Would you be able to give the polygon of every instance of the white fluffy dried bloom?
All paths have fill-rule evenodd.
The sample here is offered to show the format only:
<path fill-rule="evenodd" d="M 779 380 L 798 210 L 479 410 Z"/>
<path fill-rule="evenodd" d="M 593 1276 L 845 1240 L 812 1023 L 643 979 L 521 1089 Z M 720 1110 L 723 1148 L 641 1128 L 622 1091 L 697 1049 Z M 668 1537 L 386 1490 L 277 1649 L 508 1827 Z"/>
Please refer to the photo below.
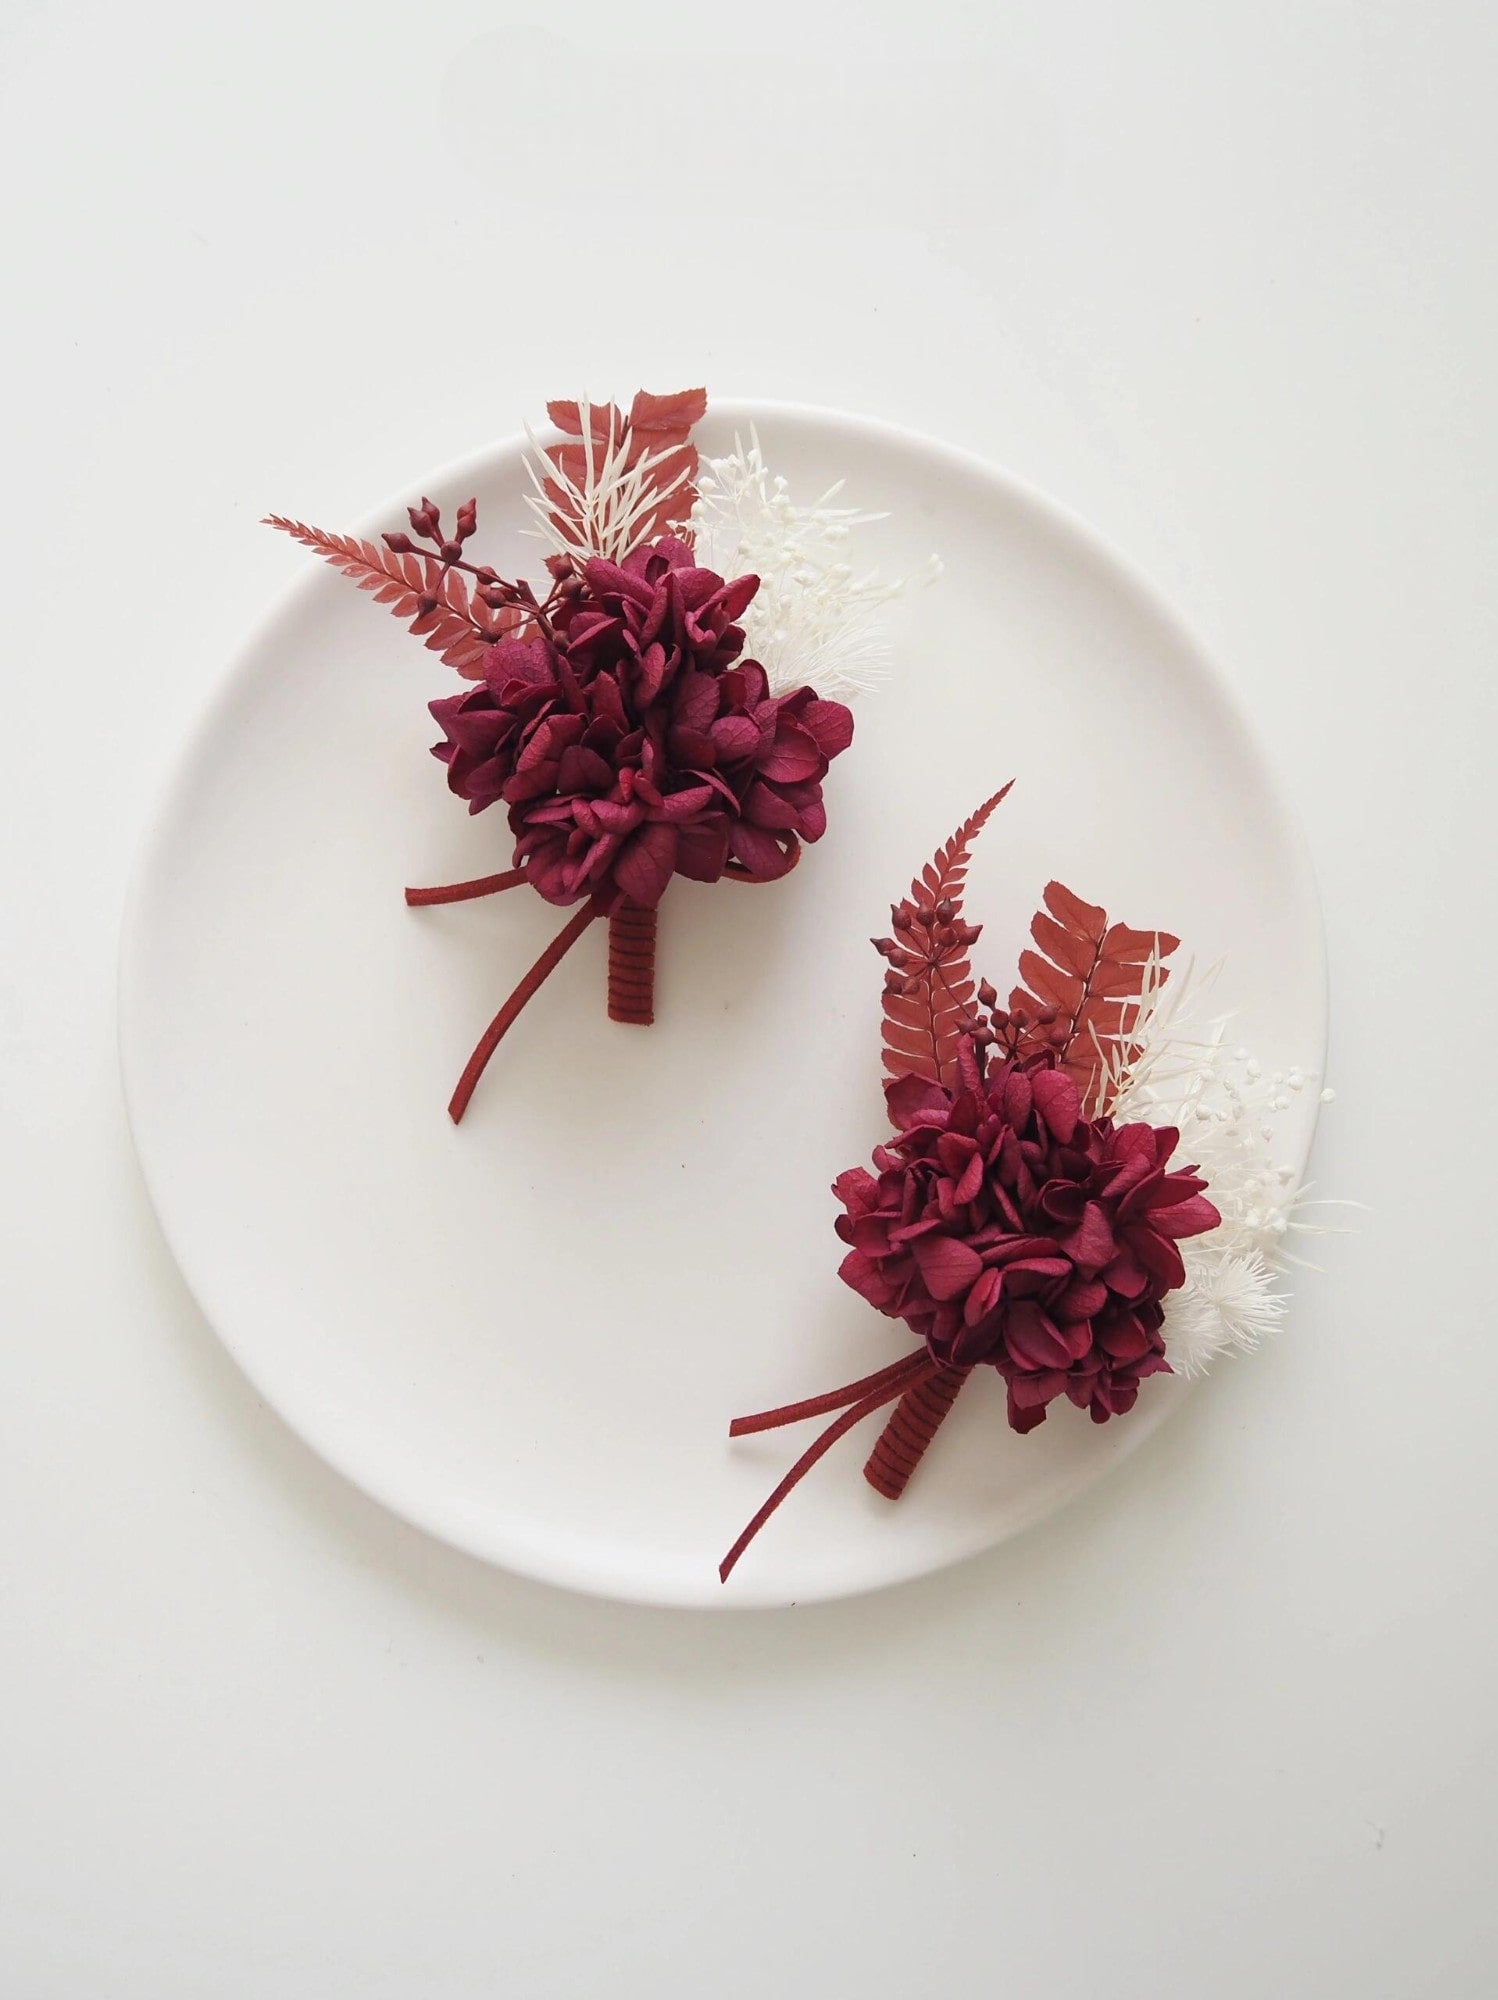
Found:
<path fill-rule="evenodd" d="M 1214 1256 L 1186 1254 L 1188 1246 L 1181 1246 L 1188 1271 L 1185 1285 L 1167 1298 L 1164 1336 L 1172 1370 L 1188 1379 L 1205 1373 L 1211 1362 L 1227 1349 L 1250 1350 L 1283 1319 L 1287 1296 L 1276 1289 L 1276 1271 L 1261 1251 L 1251 1250 Z"/>
<path fill-rule="evenodd" d="M 1229 1048 L 1222 1019 L 1198 1033 L 1188 1019 L 1212 977 L 1165 980 L 1156 965 L 1146 982 L 1138 1023 L 1129 1033 L 1136 1052 L 1128 1066 L 1111 1076 L 1104 1092 L 1111 1117 L 1178 1127 L 1181 1137 L 1172 1161 L 1198 1165 L 1222 1220 L 1219 1227 L 1179 1244 L 1186 1271 L 1186 1285 L 1166 1297 L 1162 1334 L 1173 1370 L 1187 1377 L 1202 1374 L 1222 1352 L 1251 1348 L 1279 1322 L 1285 1305 L 1277 1282 L 1286 1264 L 1297 1262 L 1285 1245 L 1289 1233 L 1311 1227 L 1296 1217 L 1305 1192 L 1296 1187 L 1294 1170 L 1277 1158 L 1276 1119 L 1317 1080 L 1301 1068 L 1267 1073 L 1245 1048 Z"/>
<path fill-rule="evenodd" d="M 869 690 L 888 676 L 891 649 L 882 610 L 912 579 L 881 579 L 875 570 L 857 570 L 852 559 L 856 530 L 885 517 L 837 504 L 844 482 L 838 481 L 809 506 L 792 502 L 786 480 L 769 472 L 753 429 L 747 444 L 737 435 L 733 453 L 703 462 L 690 524 L 699 562 L 727 577 L 757 573 L 761 587 L 743 616 L 747 654 L 763 664 L 774 694 L 809 684 L 825 697 L 846 698 Z M 934 556 L 920 580 L 932 580 L 941 570 Z"/>

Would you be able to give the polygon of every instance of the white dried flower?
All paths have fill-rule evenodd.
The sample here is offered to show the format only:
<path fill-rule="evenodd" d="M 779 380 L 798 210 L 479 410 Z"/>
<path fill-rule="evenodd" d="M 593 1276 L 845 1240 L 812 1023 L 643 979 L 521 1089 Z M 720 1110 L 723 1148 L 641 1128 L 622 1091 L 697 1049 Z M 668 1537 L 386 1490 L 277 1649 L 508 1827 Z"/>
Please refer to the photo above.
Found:
<path fill-rule="evenodd" d="M 1283 1318 L 1287 1297 L 1276 1288 L 1276 1272 L 1262 1252 L 1253 1250 L 1214 1255 L 1194 1254 L 1197 1242 L 1205 1246 L 1210 1236 L 1180 1247 L 1187 1270 L 1186 1284 L 1167 1298 L 1163 1333 L 1172 1370 L 1188 1379 L 1204 1373 L 1214 1359 L 1229 1348 L 1247 1352 Z"/>
<path fill-rule="evenodd" d="M 857 570 L 852 559 L 856 530 L 885 517 L 837 504 L 844 482 L 838 481 L 809 506 L 792 502 L 786 480 L 768 470 L 754 430 L 747 444 L 737 435 L 732 454 L 704 462 L 690 524 L 698 561 L 726 577 L 758 574 L 761 587 L 742 617 L 747 653 L 764 665 L 773 694 L 809 684 L 824 696 L 844 698 L 868 691 L 888 676 L 891 649 L 882 610 L 912 579 L 881 579 L 874 569 Z M 941 572 L 934 556 L 920 580 L 929 581 Z"/>
<path fill-rule="evenodd" d="M 1245 1048 L 1227 1046 L 1225 1018 L 1194 1031 L 1190 1019 L 1219 968 L 1197 981 L 1190 971 L 1167 982 L 1157 961 L 1149 968 L 1137 1019 L 1126 1033 L 1131 1055 L 1111 1068 L 1101 1095 L 1113 1120 L 1177 1126 L 1181 1136 L 1172 1163 L 1198 1165 L 1221 1225 L 1179 1245 L 1186 1272 L 1186 1284 L 1166 1297 L 1162 1335 L 1173 1370 L 1187 1377 L 1199 1375 L 1224 1351 L 1249 1349 L 1276 1326 L 1284 1312 L 1284 1296 L 1275 1286 L 1286 1265 L 1301 1262 L 1286 1247 L 1292 1233 L 1325 1231 L 1302 1216 L 1308 1190 L 1296 1186 L 1294 1169 L 1277 1159 L 1276 1119 L 1319 1080 L 1298 1067 L 1268 1074 Z"/>

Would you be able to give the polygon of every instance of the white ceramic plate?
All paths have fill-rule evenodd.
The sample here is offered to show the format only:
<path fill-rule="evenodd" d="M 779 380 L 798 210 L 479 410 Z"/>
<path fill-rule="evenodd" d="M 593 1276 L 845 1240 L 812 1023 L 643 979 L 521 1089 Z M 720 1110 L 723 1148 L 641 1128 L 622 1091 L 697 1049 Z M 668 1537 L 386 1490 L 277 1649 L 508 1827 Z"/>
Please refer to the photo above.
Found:
<path fill-rule="evenodd" d="M 939 550 L 946 575 L 900 614 L 895 682 L 859 707 L 857 740 L 829 777 L 830 833 L 786 883 L 753 891 L 675 883 L 664 906 L 655 1030 L 605 1020 L 602 926 L 587 935 L 497 1055 L 461 1128 L 444 1109 L 471 1044 L 560 918 L 530 894 L 410 912 L 401 887 L 487 873 L 510 864 L 500 812 L 470 818 L 445 788 L 424 703 L 458 681 L 367 596 L 308 557 L 292 590 L 245 648 L 193 736 L 147 836 L 124 932 L 121 1001 L 123 1062 L 134 1134 L 163 1229 L 204 1312 L 261 1394 L 332 1465 L 400 1515 L 480 1557 L 580 1590 L 671 1604 L 781 1604 L 862 1591 L 930 1570 L 998 1542 L 1099 1478 L 1179 1404 L 1180 1384 L 1149 1381 L 1132 1416 L 1099 1428 L 1067 1405 L 1027 1439 L 1006 1430 L 998 1378 L 980 1370 L 904 1499 L 891 1507 L 859 1477 L 872 1425 L 824 1458 L 722 1588 L 716 1561 L 812 1432 L 807 1426 L 729 1444 L 730 1416 L 832 1388 L 905 1352 L 909 1336 L 839 1284 L 830 1180 L 883 1136 L 878 1030 L 882 965 L 867 944 L 918 867 L 975 803 L 1012 776 L 1016 787 L 980 841 L 966 908 L 986 929 L 975 960 L 1004 989 L 1043 885 L 1054 874 L 1128 922 L 1175 929 L 1201 962 L 1228 955 L 1220 991 L 1267 1062 L 1319 1066 L 1324 1044 L 1323 947 L 1311 871 L 1284 801 L 1224 682 L 1153 591 L 1073 517 L 972 458 L 879 423 L 778 406 L 718 405 L 700 432 L 710 452 L 754 421 L 771 464 L 808 498 L 844 474 L 852 501 L 891 513 L 869 536 L 880 566 L 910 571 Z M 478 494 L 483 555 L 508 574 L 536 570 L 537 544 L 521 538 L 519 445 L 511 442 L 423 483 L 445 505 Z M 1306 1103 L 1285 1150 L 1303 1159 L 1314 1113 Z M 281 494 L 285 508 L 317 516 L 316 495 Z M 367 533 L 401 519 L 398 502 L 369 517 Z"/>

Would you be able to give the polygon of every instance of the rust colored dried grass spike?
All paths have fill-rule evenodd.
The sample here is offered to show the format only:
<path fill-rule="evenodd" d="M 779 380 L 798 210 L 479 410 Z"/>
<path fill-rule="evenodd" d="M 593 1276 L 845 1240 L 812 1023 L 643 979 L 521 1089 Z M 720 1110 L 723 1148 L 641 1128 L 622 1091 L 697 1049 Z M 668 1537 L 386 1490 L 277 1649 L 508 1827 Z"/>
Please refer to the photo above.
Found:
<path fill-rule="evenodd" d="M 945 1085 L 955 1081 L 957 1049 L 976 994 L 966 954 L 982 930 L 962 921 L 961 902 L 973 842 L 1009 790 L 1012 780 L 976 809 L 916 878 L 907 897 L 891 908 L 894 937 L 873 942 L 889 963 L 883 998 L 883 1067 L 892 1075 L 916 1075 Z"/>

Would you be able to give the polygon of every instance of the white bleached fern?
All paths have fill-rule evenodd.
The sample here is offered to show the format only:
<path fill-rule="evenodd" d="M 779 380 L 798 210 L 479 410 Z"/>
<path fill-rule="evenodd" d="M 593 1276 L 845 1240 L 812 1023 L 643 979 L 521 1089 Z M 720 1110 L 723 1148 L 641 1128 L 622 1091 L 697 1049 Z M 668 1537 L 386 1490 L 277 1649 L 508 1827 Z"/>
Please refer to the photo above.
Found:
<path fill-rule="evenodd" d="M 645 538 L 645 530 L 665 500 L 687 484 L 691 469 L 686 465 L 664 486 L 655 477 L 660 466 L 678 452 L 676 447 L 643 453 L 632 465 L 627 463 L 631 443 L 623 420 L 609 423 L 606 439 L 593 436 L 590 402 L 578 399 L 581 437 L 575 441 L 583 456 L 583 478 L 581 484 L 548 457 L 528 428 L 531 449 L 522 460 L 533 491 L 524 497 L 537 526 L 527 531 L 580 564 L 595 556 L 621 563 Z"/>

